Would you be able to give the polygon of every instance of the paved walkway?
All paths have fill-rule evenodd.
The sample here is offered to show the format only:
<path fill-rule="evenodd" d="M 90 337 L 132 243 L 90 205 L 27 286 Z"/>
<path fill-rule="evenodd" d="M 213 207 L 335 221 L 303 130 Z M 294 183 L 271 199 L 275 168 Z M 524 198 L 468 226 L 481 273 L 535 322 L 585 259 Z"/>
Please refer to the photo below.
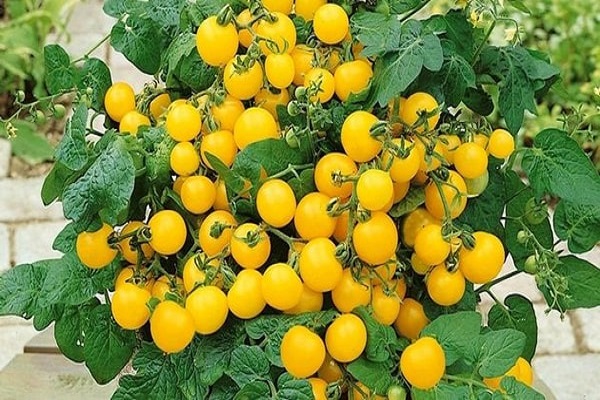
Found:
<path fill-rule="evenodd" d="M 536 302 L 539 330 L 538 354 L 534 362 L 535 370 L 554 392 L 559 400 L 600 399 L 597 388 L 598 377 L 600 373 L 600 310 L 581 310 L 568 314 L 562 322 L 556 312 L 545 317 L 541 296 L 535 287 L 532 277 L 521 276 L 516 279 L 505 282 L 499 289 L 503 297 L 510 292 L 524 293 Z M 65 224 L 60 205 L 54 205 L 48 208 L 43 208 L 39 195 L 44 178 L 10 179 L 10 150 L 6 141 L 0 141 L 0 268 L 57 256 L 51 249 L 52 240 Z M 83 54 L 103 37 L 111 28 L 111 20 L 103 16 L 101 9 L 102 1 L 88 0 L 76 9 L 70 27 L 72 41 L 65 46 L 76 56 Z M 16 354 L 22 351 L 23 345 L 36 334 L 30 323 L 16 318 L 0 318 L 0 370 Z M 113 73 L 113 80 L 126 80 L 139 89 L 143 87 L 143 83 L 149 78 L 132 69 L 124 58 L 105 44 L 94 55 L 108 62 Z M 587 256 L 600 265 L 600 251 Z"/>

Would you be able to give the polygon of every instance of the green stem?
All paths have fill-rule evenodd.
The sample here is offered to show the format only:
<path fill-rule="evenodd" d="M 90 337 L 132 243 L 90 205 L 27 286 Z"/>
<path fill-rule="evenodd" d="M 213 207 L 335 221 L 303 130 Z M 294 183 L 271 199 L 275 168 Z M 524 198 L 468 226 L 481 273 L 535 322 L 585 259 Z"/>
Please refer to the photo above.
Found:
<path fill-rule="evenodd" d="M 487 292 L 494 286 L 519 274 L 523 272 L 524 271 L 515 270 L 501 277 L 495 279 L 485 284 L 478 288 L 475 292 L 478 293 Z"/>
<path fill-rule="evenodd" d="M 482 41 L 476 50 L 473 57 L 472 65 L 474 65 L 476 62 L 485 45 L 487 44 L 488 40 L 492 33 L 496 25 L 497 21 L 495 19 L 491 24 Z"/>
<path fill-rule="evenodd" d="M 407 20 L 420 11 L 428 4 L 429 4 L 431 0 L 425 0 L 419 5 L 408 13 L 409 14 L 404 15 L 400 20 L 402 22 Z"/>
<path fill-rule="evenodd" d="M 111 35 L 109 32 L 107 35 L 106 35 L 97 43 L 81 57 L 71 62 L 71 64 L 75 64 L 86 59 L 96 50 L 108 40 L 110 39 Z"/>
<path fill-rule="evenodd" d="M 444 374 L 444 379 L 448 380 L 467 384 L 471 387 L 471 386 L 475 386 L 489 390 L 489 388 L 482 382 L 474 379 L 462 377 L 446 374 L 445 376 Z"/>

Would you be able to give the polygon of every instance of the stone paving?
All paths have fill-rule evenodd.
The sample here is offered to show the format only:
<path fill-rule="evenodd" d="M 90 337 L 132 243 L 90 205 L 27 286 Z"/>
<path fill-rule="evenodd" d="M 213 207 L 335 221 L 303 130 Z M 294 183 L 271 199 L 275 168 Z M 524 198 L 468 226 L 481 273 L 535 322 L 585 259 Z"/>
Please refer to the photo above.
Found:
<path fill-rule="evenodd" d="M 600 399 L 596 388 L 600 371 L 600 310 L 580 310 L 567 314 L 562 322 L 556 311 L 545 316 L 545 307 L 541 302 L 542 298 L 531 277 L 524 275 L 499 285 L 496 293 L 503 298 L 510 292 L 524 293 L 536 302 L 535 309 L 538 318 L 539 332 L 538 352 L 533 364 L 537 373 L 554 392 L 558 400 Z M 0 140 L 0 270 L 19 264 L 57 256 L 51 248 L 52 240 L 65 224 L 60 205 L 44 208 L 39 197 L 43 178 L 16 179 L 10 177 L 9 146 L 6 141 Z M 74 56 L 82 55 L 106 35 L 112 24 L 111 19 L 104 16 L 101 10 L 102 0 L 88 0 L 77 7 L 69 25 L 71 41 L 65 45 Z M 0 369 L 10 361 L 36 333 L 30 323 L 14 317 L 0 318 Z M 125 80 L 131 83 L 139 90 L 150 77 L 144 75 L 131 68 L 122 55 L 113 52 L 106 43 L 93 54 L 105 60 L 111 67 L 114 81 Z M 600 250 L 585 255 L 598 265 L 600 261 Z M 489 298 L 483 307 L 489 307 Z"/>

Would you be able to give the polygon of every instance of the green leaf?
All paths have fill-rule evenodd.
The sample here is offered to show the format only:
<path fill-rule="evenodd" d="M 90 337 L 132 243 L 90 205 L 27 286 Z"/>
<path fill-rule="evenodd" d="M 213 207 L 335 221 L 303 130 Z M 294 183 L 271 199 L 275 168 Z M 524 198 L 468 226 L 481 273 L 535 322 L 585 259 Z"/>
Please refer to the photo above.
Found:
<path fill-rule="evenodd" d="M 578 143 L 565 132 L 557 129 L 547 129 L 537 134 L 534 140 L 534 147 L 524 151 L 522 162 L 522 168 L 527 174 L 537 197 L 541 198 L 548 193 L 575 204 L 597 205 L 600 197 L 600 178 L 592 163 L 581 149 Z"/>
<path fill-rule="evenodd" d="M 177 400 L 185 398 L 179 389 L 176 368 L 172 360 L 173 356 L 167 356 L 152 343 L 143 342 L 141 348 L 133 358 L 133 367 L 136 371 L 135 375 L 124 375 L 119 380 L 119 387 L 111 399 L 115 400 L 158 399 L 172 399 Z M 188 354 L 187 349 L 184 353 Z"/>
<path fill-rule="evenodd" d="M 260 176 L 260 167 L 264 168 L 268 176 L 274 175 L 283 171 L 290 165 L 301 165 L 313 160 L 308 159 L 308 155 L 303 153 L 299 149 L 290 147 L 285 140 L 279 139 L 267 139 L 253 143 L 248 146 L 238 154 L 232 168 L 235 170 L 258 172 Z"/>
<path fill-rule="evenodd" d="M 480 85 L 475 88 L 467 88 L 464 95 L 463 100 L 464 104 L 470 109 L 476 113 L 482 116 L 486 116 L 491 115 L 495 108 L 492 98 Z"/>
<path fill-rule="evenodd" d="M 312 387 L 308 380 L 304 379 L 295 379 L 290 375 L 286 373 L 279 376 L 278 383 L 278 388 L 277 399 L 282 400 L 313 400 L 314 398 Z"/>
<path fill-rule="evenodd" d="M 578 308 L 591 308 L 600 306 L 600 292 L 598 288 L 600 284 L 600 269 L 589 262 L 573 256 L 560 257 L 560 263 L 553 270 L 554 273 L 566 280 L 567 287 L 565 292 L 559 297 L 555 303 L 550 290 L 545 281 L 539 281 L 538 286 L 544 295 L 549 306 L 562 312 Z"/>
<path fill-rule="evenodd" d="M 455 386 L 444 382 L 441 382 L 433 388 L 428 390 L 423 390 L 412 387 L 411 390 L 412 400 L 447 400 L 470 399 L 470 392 L 468 387 L 464 386 Z M 478 400 L 482 400 L 479 397 Z"/>
<path fill-rule="evenodd" d="M 547 219 L 536 225 L 532 224 L 525 218 L 527 202 L 534 197 L 533 190 L 522 182 L 518 175 L 513 171 L 508 171 L 505 176 L 506 200 L 506 214 L 509 218 L 506 223 L 505 245 L 510 253 L 517 268 L 522 270 L 526 259 L 535 252 L 532 249 L 520 243 L 517 239 L 518 232 L 523 229 L 523 223 L 532 232 L 540 244 L 547 249 L 552 248 L 554 239 L 549 220 Z"/>
<path fill-rule="evenodd" d="M 530 300 L 523 296 L 518 294 L 510 294 L 504 301 L 506 308 L 496 303 L 490 310 L 488 316 L 488 326 L 494 330 L 506 329 L 506 328 L 518 330 L 524 334 L 526 339 L 524 350 L 521 356 L 530 361 L 534 356 L 537 344 L 538 330 L 534 309 Z"/>
<path fill-rule="evenodd" d="M 553 216 L 553 222 L 555 233 L 559 238 L 568 242 L 568 248 L 571 253 L 583 253 L 592 250 L 597 243 L 600 242 L 600 205 L 596 204 L 585 205 L 577 204 L 562 200 L 558 203 Z"/>
<path fill-rule="evenodd" d="M 246 337 L 243 323 L 228 323 L 215 334 L 207 336 L 201 336 L 197 338 L 196 353 L 194 357 L 196 365 L 210 365 L 210 368 L 202 368 L 198 370 L 200 382 L 207 386 L 212 385 L 219 380 L 221 380 L 229 365 L 231 357 L 231 349 L 242 345 Z"/>
<path fill-rule="evenodd" d="M 71 63 L 68 53 L 59 44 L 51 44 L 44 47 L 44 59 L 46 72 L 45 81 L 48 92 L 53 95 L 73 89 L 75 86 L 75 70 Z"/>
<path fill-rule="evenodd" d="M 153 127 L 148 129 L 143 132 L 142 137 L 146 140 L 153 137 L 153 140 L 147 142 L 145 147 L 148 153 L 145 159 L 146 172 L 149 181 L 158 187 L 170 185 L 171 179 L 170 154 L 176 143 L 167 133 L 165 127 Z"/>
<path fill-rule="evenodd" d="M 499 109 L 506 121 L 508 129 L 514 134 L 518 132 L 523 122 L 525 109 L 536 114 L 535 95 L 539 82 L 549 81 L 554 79 L 560 72 L 557 68 L 540 59 L 533 57 L 526 49 L 516 46 L 497 47 L 489 46 L 482 51 L 480 61 L 482 72 L 486 73 L 495 78 L 500 89 L 498 101 Z"/>
<path fill-rule="evenodd" d="M 364 48 L 361 53 L 364 57 L 379 56 L 391 51 L 398 50 L 399 45 L 398 38 L 400 36 L 402 25 L 396 15 L 387 15 L 371 12 L 358 12 L 351 17 L 351 28 L 359 42 L 363 44 Z"/>
<path fill-rule="evenodd" d="M 81 104 L 75 110 L 72 117 L 66 123 L 64 135 L 56 150 L 56 160 L 66 167 L 74 171 L 79 171 L 87 164 L 89 156 L 86 140 L 86 130 L 88 118 L 88 108 Z"/>
<path fill-rule="evenodd" d="M 390 0 L 388 1 L 390 9 L 390 12 L 394 14 L 403 14 L 417 8 L 422 5 L 421 4 L 426 2 L 426 0 Z"/>
<path fill-rule="evenodd" d="M 207 89 L 214 82 L 214 78 L 217 73 L 217 70 L 203 62 L 195 49 L 187 56 L 183 59 L 180 65 L 176 76 L 178 80 L 186 85 L 193 91 L 198 92 Z"/>
<path fill-rule="evenodd" d="M 515 363 L 518 358 L 523 352 L 526 340 L 525 336 L 522 332 L 511 329 L 502 329 L 504 330 L 491 331 L 486 333 L 480 337 L 479 344 L 479 355 L 477 363 L 479 374 L 483 377 L 488 378 L 500 376 L 507 372 Z"/>
<path fill-rule="evenodd" d="M 123 143 L 117 140 L 110 145 L 96 160 L 81 178 L 66 188 L 63 197 L 63 209 L 66 217 L 77 222 L 89 223 L 97 214 L 102 213 L 104 221 L 112 225 L 117 225 L 119 216 L 127 208 L 134 187 L 135 175 L 135 169 L 131 155 L 127 151 Z M 106 166 L 111 166 L 108 170 Z"/>
<path fill-rule="evenodd" d="M 406 197 L 397 204 L 393 206 L 389 213 L 390 216 L 394 218 L 398 218 L 407 214 L 415 210 L 425 202 L 425 194 L 424 187 L 420 186 L 411 187 Z"/>
<path fill-rule="evenodd" d="M 152 19 L 130 15 L 126 20 L 120 19 L 113 27 L 111 33 L 111 44 L 115 50 L 121 53 L 141 71 L 144 73 L 152 75 L 158 71 L 160 66 L 160 57 L 156 57 L 163 52 L 167 43 L 167 39 L 162 32 L 159 26 Z"/>
<path fill-rule="evenodd" d="M 235 396 L 232 400 L 266 400 L 271 399 L 271 392 L 269 386 L 265 382 L 257 381 L 249 383 L 242 388 Z"/>
<path fill-rule="evenodd" d="M 77 305 L 83 304 L 87 302 L 98 293 L 112 286 L 115 275 L 115 270 L 118 266 L 118 260 L 112 264 L 100 270 L 93 270 L 84 266 L 74 253 L 68 253 L 60 260 L 53 262 L 52 268 L 49 268 L 43 285 L 37 294 L 45 303 L 50 305 L 54 304 Z"/>
<path fill-rule="evenodd" d="M 77 178 L 79 174 L 68 168 L 59 162 L 55 162 L 50 172 L 45 179 L 42 187 L 41 196 L 43 204 L 47 206 L 62 196 L 65 187 L 69 185 L 73 180 Z"/>
<path fill-rule="evenodd" d="M 420 335 L 422 337 L 432 337 L 436 339 L 443 348 L 446 358 L 446 365 L 450 365 L 462 358 L 473 359 L 473 341 L 479 334 L 481 327 L 481 316 L 478 312 L 464 311 L 440 316 L 434 320 L 423 329 Z"/>
<path fill-rule="evenodd" d="M 292 189 L 295 195 L 296 199 L 301 199 L 306 195 L 317 190 L 314 181 L 314 169 L 306 169 L 300 172 L 299 177 L 295 177 L 289 180 L 288 183 Z"/>
<path fill-rule="evenodd" d="M 452 306 L 447 307 L 438 305 L 428 296 L 422 299 L 422 303 L 427 316 L 431 321 L 442 315 L 451 314 L 462 311 L 475 311 L 478 303 L 478 295 L 474 292 L 473 285 L 467 282 L 467 284 L 464 295 L 458 303 Z"/>
<path fill-rule="evenodd" d="M 85 339 L 84 352 L 86 365 L 97 383 L 101 384 L 105 384 L 113 380 L 129 361 L 133 353 L 133 350 L 136 344 L 136 335 L 134 331 L 125 330 L 118 326 L 112 318 L 111 310 L 109 305 L 105 304 L 96 307 L 92 310 L 88 318 L 85 330 Z"/>
<path fill-rule="evenodd" d="M 184 0 L 153 0 L 148 3 L 144 10 L 151 19 L 165 28 L 170 27 L 176 27 L 179 25 L 181 12 L 184 6 L 187 2 Z"/>
<path fill-rule="evenodd" d="M 85 332 L 91 312 L 99 303 L 98 299 L 93 299 L 90 303 L 82 306 L 71 306 L 65 307 L 63 314 L 56 322 L 54 326 L 54 337 L 61 352 L 65 356 L 75 362 L 82 362 L 85 360 L 84 351 L 84 346 Z"/>
<path fill-rule="evenodd" d="M 104 13 L 110 16 L 118 19 L 122 17 L 126 14 L 137 14 L 142 6 L 142 3 L 138 0 L 107 0 L 104 2 L 103 9 Z"/>
<path fill-rule="evenodd" d="M 295 316 L 273 315 L 266 315 L 247 321 L 245 326 L 247 334 L 251 339 L 256 340 L 264 339 L 265 344 L 264 347 L 266 355 L 270 363 L 279 367 L 283 366 L 280 356 L 280 348 L 283 335 L 293 326 L 298 325 L 309 326 L 314 329 L 325 327 L 334 320 L 337 314 L 335 310 L 329 310 L 320 312 L 305 313 Z"/>
<path fill-rule="evenodd" d="M 40 129 L 34 123 L 23 120 L 15 120 L 11 122 L 17 130 L 17 135 L 11 141 L 12 153 L 24 161 L 31 165 L 35 165 L 47 161 L 51 161 L 54 155 L 54 149 L 45 137 L 38 131 Z M 4 129 L 0 129 L 0 136 L 2 136 Z"/>
<path fill-rule="evenodd" d="M 390 372 L 389 363 L 383 362 L 377 362 L 371 361 L 364 357 L 360 357 L 351 363 L 347 365 L 347 371 L 358 381 L 367 386 L 372 393 L 381 395 L 387 393 L 389 387 L 395 382 Z"/>
<path fill-rule="evenodd" d="M 406 344 L 403 340 L 398 338 L 393 328 L 389 326 L 382 325 L 376 320 L 366 308 L 361 306 L 352 311 L 361 318 L 365 325 L 367 330 L 367 342 L 364 354 L 368 360 L 376 362 L 384 362 L 396 355 L 398 351 L 404 348 Z"/>
<path fill-rule="evenodd" d="M 236 383 L 227 376 L 223 376 L 222 378 L 218 380 L 215 384 L 211 386 L 211 391 L 208 400 L 229 400 L 233 399 L 238 392 L 239 388 Z"/>
<path fill-rule="evenodd" d="M 527 7 L 523 1 L 524 0 L 508 0 L 508 4 L 509 4 L 515 8 L 525 13 L 530 15 L 532 14 L 531 10 Z"/>
<path fill-rule="evenodd" d="M 47 260 L 29 264 L 25 264 L 19 265 L 8 270 L 0 275 L 0 315 L 16 315 L 28 319 L 39 313 L 41 309 L 48 306 L 41 299 L 40 294 L 48 271 L 56 267 L 60 260 Z"/>
<path fill-rule="evenodd" d="M 485 191 L 477 197 L 468 200 L 466 210 L 458 217 L 457 222 L 470 226 L 475 231 L 485 231 L 493 234 L 500 238 L 504 238 L 504 228 L 501 221 L 504 213 L 506 197 L 505 192 L 504 174 L 502 172 L 500 162 L 490 162 L 488 167 L 489 179 L 488 185 Z"/>
<path fill-rule="evenodd" d="M 242 345 L 235 348 L 232 352 L 229 368 L 227 372 L 230 377 L 242 388 L 249 383 L 269 377 L 270 366 L 269 361 L 264 351 L 259 346 L 252 346 Z"/>
<path fill-rule="evenodd" d="M 433 34 L 423 32 L 421 23 L 415 20 L 408 20 L 402 27 L 399 49 L 377 59 L 372 86 L 372 103 L 378 103 L 382 106 L 386 106 L 390 100 L 404 91 L 419 75 L 424 67 L 431 71 L 439 71 L 443 63 L 443 51 L 438 37 Z"/>
<path fill-rule="evenodd" d="M 92 93 L 90 97 L 91 101 L 91 108 L 99 112 L 104 109 L 104 98 L 107 91 L 112 84 L 112 80 L 110 71 L 107 65 L 102 60 L 95 58 L 88 58 L 80 70 L 77 75 L 77 87 L 82 91 L 86 91 L 88 87 L 92 89 Z"/>
<path fill-rule="evenodd" d="M 511 399 L 526 400 L 544 400 L 544 396 L 529 386 L 521 382 L 510 376 L 507 376 L 502 379 L 501 384 L 501 388 L 509 395 Z"/>
<path fill-rule="evenodd" d="M 475 88 L 476 77 L 472 67 L 462 56 L 458 54 L 451 43 L 447 41 L 442 41 L 442 46 L 444 50 L 444 62 L 439 72 L 423 73 L 420 79 L 420 89 L 433 95 L 448 106 L 456 107 L 461 103 L 468 88 Z"/>
<path fill-rule="evenodd" d="M 455 48 L 457 53 L 469 63 L 471 63 L 474 55 L 475 47 L 474 31 L 472 26 L 465 15 L 463 11 L 457 10 L 450 10 L 443 18 L 445 25 L 445 31 L 444 38 L 452 42 Z"/>

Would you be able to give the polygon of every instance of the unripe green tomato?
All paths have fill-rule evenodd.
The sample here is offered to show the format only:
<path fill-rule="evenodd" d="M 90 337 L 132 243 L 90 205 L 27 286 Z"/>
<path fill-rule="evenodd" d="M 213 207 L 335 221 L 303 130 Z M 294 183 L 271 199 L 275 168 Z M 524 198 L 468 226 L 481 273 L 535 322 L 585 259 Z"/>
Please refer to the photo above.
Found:
<path fill-rule="evenodd" d="M 34 118 L 35 123 L 39 125 L 41 125 L 45 124 L 47 119 L 45 114 L 43 111 L 39 110 L 38 109 L 35 113 Z"/>
<path fill-rule="evenodd" d="M 517 242 L 520 244 L 524 245 L 527 243 L 528 239 L 528 235 L 524 230 L 520 230 L 517 234 Z"/>
<path fill-rule="evenodd" d="M 526 204 L 525 209 L 525 218 L 528 223 L 532 225 L 538 225 L 547 219 L 547 205 L 543 203 L 538 203 L 535 198 L 530 198 Z"/>
<path fill-rule="evenodd" d="M 288 103 L 287 107 L 287 111 L 290 116 L 296 116 L 300 114 L 300 110 L 296 102 L 294 101 L 292 101 Z"/>
<path fill-rule="evenodd" d="M 523 269 L 526 273 L 533 275 L 535 275 L 538 271 L 538 260 L 536 256 L 534 255 L 530 255 L 525 261 Z"/>
<path fill-rule="evenodd" d="M 22 103 L 25 99 L 25 92 L 22 90 L 18 90 L 16 94 L 16 101 L 20 103 Z"/>
<path fill-rule="evenodd" d="M 301 99 L 306 96 L 306 88 L 301 86 L 300 86 L 296 88 L 294 94 L 297 99 Z"/>
<path fill-rule="evenodd" d="M 62 119 L 65 117 L 66 113 L 66 108 L 61 104 L 56 104 L 54 105 L 53 114 L 56 119 Z"/>
<path fill-rule="evenodd" d="M 389 387 L 387 394 L 387 398 L 390 400 L 406 400 L 407 396 L 407 393 L 405 388 L 399 385 L 393 385 Z"/>
<path fill-rule="evenodd" d="M 489 174 L 487 170 L 485 173 L 478 177 L 473 179 L 464 179 L 467 189 L 467 197 L 476 197 L 480 195 L 487 188 L 489 181 Z"/>

